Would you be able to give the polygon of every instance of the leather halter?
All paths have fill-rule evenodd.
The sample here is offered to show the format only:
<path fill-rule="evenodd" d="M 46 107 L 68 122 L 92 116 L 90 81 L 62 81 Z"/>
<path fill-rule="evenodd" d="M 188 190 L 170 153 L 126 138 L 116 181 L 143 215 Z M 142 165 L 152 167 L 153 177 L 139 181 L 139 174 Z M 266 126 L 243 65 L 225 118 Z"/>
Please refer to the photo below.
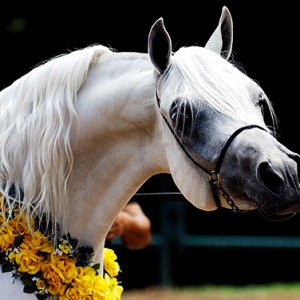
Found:
<path fill-rule="evenodd" d="M 161 114 L 165 122 L 181 148 L 190 160 L 198 167 L 208 174 L 209 179 L 209 183 L 211 187 L 216 206 L 218 208 L 222 207 L 218 191 L 220 191 L 222 195 L 225 199 L 234 212 L 242 212 L 234 203 L 227 192 L 223 188 L 220 182 L 220 176 L 219 174 L 223 160 L 228 149 L 235 137 L 245 130 L 248 130 L 253 128 L 257 128 L 262 130 L 267 131 L 266 129 L 258 125 L 252 124 L 254 125 L 249 125 L 241 127 L 232 133 L 231 135 L 222 149 L 216 165 L 215 170 L 209 170 L 202 166 L 197 162 L 193 158 L 188 152 L 183 145 L 167 120 L 163 114 Z M 156 90 L 156 97 L 159 108 L 160 108 L 160 100 Z"/>

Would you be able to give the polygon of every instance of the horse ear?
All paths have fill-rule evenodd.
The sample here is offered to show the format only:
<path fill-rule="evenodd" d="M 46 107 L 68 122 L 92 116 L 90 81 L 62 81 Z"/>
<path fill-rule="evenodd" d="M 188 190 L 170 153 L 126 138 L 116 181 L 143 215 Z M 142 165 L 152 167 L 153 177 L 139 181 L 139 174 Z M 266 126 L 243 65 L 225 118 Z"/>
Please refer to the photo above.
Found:
<path fill-rule="evenodd" d="M 154 66 L 158 71 L 159 73 L 163 73 L 169 64 L 171 55 L 172 43 L 169 35 L 164 26 L 163 18 L 159 18 L 153 25 L 150 31 L 148 38 L 148 52 L 151 60 Z"/>
<path fill-rule="evenodd" d="M 218 26 L 208 41 L 205 46 L 205 48 L 209 49 L 221 55 L 227 60 L 230 56 L 232 51 L 233 31 L 233 27 L 232 18 L 230 13 L 228 9 L 224 6 L 222 10 L 222 12 L 221 17 L 220 17 Z"/>

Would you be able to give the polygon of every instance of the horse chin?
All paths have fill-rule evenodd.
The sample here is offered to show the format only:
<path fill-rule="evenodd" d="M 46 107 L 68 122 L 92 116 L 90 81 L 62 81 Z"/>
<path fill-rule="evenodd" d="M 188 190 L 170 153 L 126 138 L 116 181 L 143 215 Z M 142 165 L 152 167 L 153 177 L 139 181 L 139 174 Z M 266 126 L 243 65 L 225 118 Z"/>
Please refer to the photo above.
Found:
<path fill-rule="evenodd" d="M 293 217 L 296 213 L 278 214 L 276 214 L 267 209 L 268 208 L 263 207 L 259 207 L 258 209 L 260 214 L 266 219 L 269 221 L 284 221 L 289 219 Z"/>
<path fill-rule="evenodd" d="M 237 207 L 242 211 L 251 211 L 257 209 L 257 205 L 255 203 L 248 201 L 246 202 L 236 202 Z"/>
<path fill-rule="evenodd" d="M 282 213 L 284 212 L 273 211 L 272 209 L 268 208 L 260 203 L 259 202 L 256 198 L 252 198 L 250 197 L 246 194 L 244 194 L 242 198 L 246 201 L 241 202 L 238 204 L 236 203 L 240 210 L 244 210 L 244 211 L 257 209 L 261 215 L 262 216 L 267 220 L 272 221 L 284 221 L 289 219 L 295 216 L 296 212 L 288 212 Z"/>
<path fill-rule="evenodd" d="M 243 202 L 236 203 L 238 207 L 241 211 L 247 211 L 256 210 L 256 208 L 259 212 L 266 220 L 271 221 L 283 221 L 287 220 L 291 218 L 296 214 L 295 212 L 289 213 L 277 213 L 273 212 L 269 209 L 263 206 L 259 205 L 259 203 L 248 197 L 244 195 L 244 200 L 247 199 L 246 201 L 241 201 Z"/>

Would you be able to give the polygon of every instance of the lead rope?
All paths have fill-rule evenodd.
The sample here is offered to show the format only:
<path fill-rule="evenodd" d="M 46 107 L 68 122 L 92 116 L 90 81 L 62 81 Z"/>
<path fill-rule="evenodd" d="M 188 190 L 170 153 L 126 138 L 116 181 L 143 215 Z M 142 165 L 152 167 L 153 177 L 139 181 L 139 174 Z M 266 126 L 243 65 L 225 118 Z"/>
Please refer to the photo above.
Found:
<path fill-rule="evenodd" d="M 249 125 L 242 127 L 238 129 L 231 135 L 222 149 L 218 160 L 216 166 L 215 170 L 210 171 L 202 166 L 192 158 L 190 154 L 186 150 L 176 134 L 163 114 L 161 114 L 164 120 L 172 134 L 175 138 L 181 148 L 187 156 L 194 164 L 205 172 L 209 175 L 209 182 L 215 202 L 217 208 L 221 208 L 221 201 L 219 195 L 219 190 L 222 195 L 228 204 L 234 212 L 245 212 L 239 209 L 229 195 L 223 188 L 220 182 L 220 176 L 219 174 L 221 166 L 227 150 L 234 139 L 238 134 L 245 130 L 256 128 L 266 131 L 267 130 L 258 125 Z M 156 90 L 156 97 L 159 109 L 160 107 L 160 100 L 158 96 Z"/>

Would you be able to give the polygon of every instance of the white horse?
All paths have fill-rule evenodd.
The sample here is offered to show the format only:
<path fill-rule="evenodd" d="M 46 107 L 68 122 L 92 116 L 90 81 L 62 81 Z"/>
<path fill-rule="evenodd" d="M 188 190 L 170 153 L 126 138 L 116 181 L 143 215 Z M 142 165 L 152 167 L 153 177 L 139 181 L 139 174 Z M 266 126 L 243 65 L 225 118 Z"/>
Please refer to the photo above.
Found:
<path fill-rule="evenodd" d="M 270 102 L 260 86 L 229 61 L 232 45 L 232 20 L 228 9 L 224 7 L 217 27 L 205 47 L 185 47 L 173 54 L 171 40 L 160 17 L 152 27 L 149 35 L 148 54 L 132 53 L 116 53 L 101 45 L 93 46 L 55 58 L 37 67 L 5 89 L 0 94 L 0 174 L 2 193 L 7 196 L 11 186 L 23 193 L 23 209 L 29 213 L 34 209 L 37 214 L 51 213 L 51 222 L 60 224 L 61 232 L 68 232 L 79 240 L 79 244 L 93 247 L 95 254 L 94 261 L 102 263 L 103 249 L 106 234 L 118 214 L 143 183 L 154 174 L 170 173 L 179 189 L 188 201 L 199 209 L 211 211 L 220 206 L 238 211 L 258 209 L 266 218 L 288 217 L 300 210 L 299 182 L 297 171 L 298 155 L 290 151 L 276 140 L 264 121 L 261 106 L 267 106 L 276 121 Z M 0 273 L 0 300 L 15 299 L 26 300 L 36 299 L 35 294 L 27 294 L 22 291 L 23 285 L 9 273 Z"/>

